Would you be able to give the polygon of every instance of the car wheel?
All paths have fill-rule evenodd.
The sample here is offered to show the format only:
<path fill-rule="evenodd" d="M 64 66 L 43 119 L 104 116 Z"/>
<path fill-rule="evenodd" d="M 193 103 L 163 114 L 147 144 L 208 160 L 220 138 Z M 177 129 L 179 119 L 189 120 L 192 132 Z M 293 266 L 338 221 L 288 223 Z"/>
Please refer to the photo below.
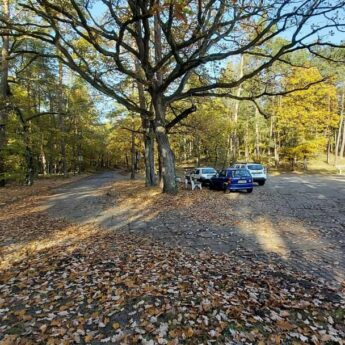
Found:
<path fill-rule="evenodd" d="M 252 193 L 253 189 L 254 188 L 249 188 L 248 190 L 247 188 L 247 193 Z"/>
<path fill-rule="evenodd" d="M 209 189 L 211 190 L 215 189 L 213 184 L 211 181 L 209 184 Z"/>
<path fill-rule="evenodd" d="M 265 181 L 260 181 L 257 183 L 261 186 L 263 186 L 265 183 Z"/>

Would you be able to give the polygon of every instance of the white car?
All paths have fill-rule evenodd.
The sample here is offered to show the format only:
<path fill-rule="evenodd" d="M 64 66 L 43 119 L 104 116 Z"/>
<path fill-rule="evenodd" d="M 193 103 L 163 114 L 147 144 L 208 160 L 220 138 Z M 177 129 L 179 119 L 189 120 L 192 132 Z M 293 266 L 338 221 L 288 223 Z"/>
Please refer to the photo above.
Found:
<path fill-rule="evenodd" d="M 261 164 L 257 163 L 237 163 L 232 166 L 235 168 L 244 168 L 250 171 L 251 174 L 253 178 L 253 182 L 257 182 L 260 185 L 264 185 L 267 179 L 267 171 L 265 167 Z"/>
<path fill-rule="evenodd" d="M 214 168 L 210 167 L 199 167 L 195 169 L 190 173 L 190 177 L 199 181 L 204 185 L 206 185 L 210 183 L 210 179 L 217 174 L 217 172 Z"/>

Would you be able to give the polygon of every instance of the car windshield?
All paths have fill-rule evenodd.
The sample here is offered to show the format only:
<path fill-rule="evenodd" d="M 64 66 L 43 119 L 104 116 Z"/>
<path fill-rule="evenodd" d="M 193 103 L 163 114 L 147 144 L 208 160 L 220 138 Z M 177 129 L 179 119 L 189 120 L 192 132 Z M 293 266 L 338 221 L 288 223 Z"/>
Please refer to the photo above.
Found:
<path fill-rule="evenodd" d="M 211 174 L 216 173 L 216 170 L 215 170 L 211 168 L 206 168 L 208 169 L 202 169 L 202 172 L 205 174 Z"/>
<path fill-rule="evenodd" d="M 262 170 L 263 168 L 264 167 L 260 164 L 249 164 L 251 165 L 247 165 L 247 168 L 250 170 Z"/>
<path fill-rule="evenodd" d="M 232 172 L 232 176 L 235 177 L 249 177 L 251 176 L 249 171 L 245 169 L 241 169 L 239 170 L 235 170 Z"/>

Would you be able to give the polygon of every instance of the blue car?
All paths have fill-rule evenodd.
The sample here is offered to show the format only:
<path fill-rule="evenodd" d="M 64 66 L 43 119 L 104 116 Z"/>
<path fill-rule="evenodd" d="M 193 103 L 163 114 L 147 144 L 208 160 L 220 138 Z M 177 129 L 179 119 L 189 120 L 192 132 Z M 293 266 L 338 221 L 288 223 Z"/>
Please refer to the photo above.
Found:
<path fill-rule="evenodd" d="M 218 174 L 211 178 L 210 183 L 210 189 L 221 189 L 225 192 L 235 191 L 240 190 L 245 190 L 250 194 L 253 190 L 253 180 L 252 176 L 248 170 L 246 169 L 231 168 L 227 168 L 219 172 Z"/>

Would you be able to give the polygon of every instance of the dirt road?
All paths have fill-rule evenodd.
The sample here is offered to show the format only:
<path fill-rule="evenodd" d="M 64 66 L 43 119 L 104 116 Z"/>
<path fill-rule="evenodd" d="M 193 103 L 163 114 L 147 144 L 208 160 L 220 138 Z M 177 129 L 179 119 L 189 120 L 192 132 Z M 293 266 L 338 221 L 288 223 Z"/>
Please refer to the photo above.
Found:
<path fill-rule="evenodd" d="M 80 223 L 93 222 L 110 229 L 117 229 L 149 235 L 173 246 L 181 246 L 193 251 L 208 248 L 219 253 L 230 252 L 248 259 L 252 256 L 258 257 L 265 261 L 280 260 L 283 264 L 291 265 L 298 270 L 332 281 L 343 282 L 345 274 L 345 177 L 337 176 L 309 176 L 285 175 L 270 177 L 265 186 L 256 188 L 252 194 L 240 193 L 232 193 L 228 195 L 215 191 L 203 191 L 205 195 L 204 200 L 199 204 L 192 206 L 190 210 L 175 209 L 153 218 L 148 216 L 148 211 L 140 213 L 131 207 L 119 209 L 111 197 L 108 197 L 109 186 L 112 182 L 128 178 L 116 172 L 107 172 L 96 175 L 60 189 L 50 198 L 45 208 L 55 216 L 62 217 Z M 207 211 L 221 219 L 226 216 L 230 221 L 206 222 L 194 215 Z M 228 209 L 221 208 L 207 199 L 212 193 L 219 199 L 227 198 Z"/>

